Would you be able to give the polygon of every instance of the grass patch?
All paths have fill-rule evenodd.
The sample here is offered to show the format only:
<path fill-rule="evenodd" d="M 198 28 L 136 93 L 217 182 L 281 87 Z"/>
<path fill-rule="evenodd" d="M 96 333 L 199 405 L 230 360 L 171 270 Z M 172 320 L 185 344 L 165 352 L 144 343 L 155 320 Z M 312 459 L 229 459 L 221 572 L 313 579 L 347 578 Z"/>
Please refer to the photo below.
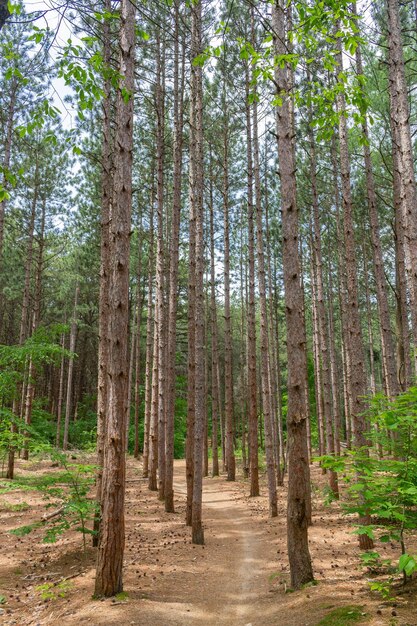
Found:
<path fill-rule="evenodd" d="M 12 504 L 7 502 L 4 502 L 0 503 L 0 510 L 5 510 L 13 512 L 17 512 L 24 511 L 28 510 L 30 508 L 29 504 L 25 502 L 14 504 Z"/>
<path fill-rule="evenodd" d="M 0 480 L 0 494 L 5 494 L 10 492 L 19 490 L 24 491 L 28 491 L 45 490 L 54 486 L 57 484 L 68 482 L 68 471 L 63 471 L 59 472 L 55 471 L 55 472 L 48 473 L 41 475 L 34 474 L 25 476 L 21 475 L 17 476 L 12 480 Z"/>
<path fill-rule="evenodd" d="M 115 599 L 118 601 L 123 601 L 128 600 L 128 592 L 123 591 L 119 593 L 115 596 Z"/>
<path fill-rule="evenodd" d="M 362 622 L 368 619 L 368 616 L 363 612 L 363 608 L 360 606 L 351 605 L 351 606 L 340 607 L 330 612 L 316 625 L 319 626 L 346 626 Z"/>

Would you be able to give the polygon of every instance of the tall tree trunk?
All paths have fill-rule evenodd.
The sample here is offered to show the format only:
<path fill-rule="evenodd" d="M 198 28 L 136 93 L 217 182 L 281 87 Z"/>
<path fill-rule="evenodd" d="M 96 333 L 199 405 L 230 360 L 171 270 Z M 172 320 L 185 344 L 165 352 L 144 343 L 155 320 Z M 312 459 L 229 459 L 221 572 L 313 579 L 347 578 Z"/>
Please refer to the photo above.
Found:
<path fill-rule="evenodd" d="M 340 91 L 337 98 L 337 107 L 339 115 L 339 139 L 340 165 L 343 212 L 345 265 L 347 280 L 347 295 L 348 303 L 346 319 L 347 325 L 347 349 L 349 357 L 349 390 L 351 398 L 350 403 L 352 415 L 353 431 L 355 446 L 366 449 L 369 443 L 366 437 L 367 428 L 364 413 L 365 408 L 363 399 L 366 394 L 366 377 L 363 342 L 362 338 L 358 297 L 357 270 L 354 227 L 353 222 L 353 207 L 351 193 L 350 168 L 350 159 L 348 147 L 345 95 Z M 359 535 L 359 542 L 361 549 L 366 550 L 373 548 L 373 541 L 366 535 Z M 340 41 L 338 59 L 340 71 L 343 72 L 343 62 Z M 370 524 L 370 517 L 365 515 L 360 518 L 360 524 Z"/>
<path fill-rule="evenodd" d="M 33 194 L 29 224 L 27 252 L 25 268 L 25 274 L 22 304 L 21 320 L 19 336 L 19 345 L 23 344 L 27 338 L 30 332 L 31 323 L 30 316 L 30 305 L 31 277 L 33 257 L 33 252 L 34 234 L 36 213 L 39 191 L 39 152 L 37 151 L 35 159 L 35 164 L 34 183 Z"/>
<path fill-rule="evenodd" d="M 100 516 L 98 511 L 101 500 L 102 476 L 103 472 L 108 383 L 109 345 L 109 284 L 110 262 L 110 223 L 113 187 L 113 161 L 112 154 L 113 150 L 112 131 L 112 97 L 111 78 L 107 77 L 104 82 L 104 94 L 102 108 L 103 119 L 102 132 L 102 160 L 101 183 L 101 211 L 100 272 L 99 309 L 98 334 L 99 336 L 98 351 L 97 410 L 97 460 L 96 489 L 97 512 L 94 518 L 94 525 L 93 546 L 97 547 L 99 542 Z M 110 21 L 106 19 L 103 23 L 103 62 L 106 68 L 110 68 L 111 58 L 111 30 Z M 104 0 L 104 9 L 111 13 L 111 0 Z"/>
<path fill-rule="evenodd" d="M 394 342 L 391 326 L 388 299 L 388 288 L 384 270 L 384 266 L 377 206 L 377 201 L 370 148 L 367 118 L 365 113 L 362 125 L 363 136 L 365 140 L 364 147 L 364 155 L 366 179 L 366 189 L 372 247 L 372 254 L 375 279 L 379 321 L 380 325 L 383 368 L 385 375 L 387 395 L 391 398 L 399 394 L 399 390 Z M 357 74 L 364 75 L 361 48 L 359 44 L 356 49 L 356 56 Z M 356 14 L 356 1 L 352 5 L 354 14 Z"/>
<path fill-rule="evenodd" d="M 337 287 L 341 329 L 341 341 L 343 373 L 343 389 L 346 441 L 349 450 L 352 444 L 352 419 L 350 397 L 350 359 L 348 347 L 348 327 L 346 318 L 348 306 L 347 295 L 347 278 L 345 268 L 343 252 L 345 248 L 344 237 L 340 212 L 339 174 L 336 137 L 333 134 L 331 146 L 331 156 L 333 179 L 336 225 L 336 240 L 338 265 L 337 263 L 338 273 Z"/>
<path fill-rule="evenodd" d="M 23 345 L 25 341 L 30 333 L 30 297 L 31 277 L 33 258 L 33 249 L 35 221 L 39 190 L 38 168 L 38 162 L 39 156 L 37 151 L 36 155 L 34 181 L 33 195 L 29 225 L 28 235 L 27 252 L 25 267 L 25 273 L 22 303 L 19 338 L 19 345 Z M 11 446 L 8 453 L 8 467 L 6 477 L 13 480 L 14 474 L 15 448 Z M 17 397 L 13 400 L 12 410 L 13 414 L 18 416 L 19 410 L 19 401 Z M 2 251 L 2 244 L 3 232 L 0 235 L 0 273 L 1 275 Z M 26 392 L 24 382 L 22 388 L 22 407 Z M 11 432 L 16 433 L 18 429 L 14 421 L 11 426 Z M 2 313 L 0 313 L 0 339 L 1 337 L 2 323 L 1 321 Z M 1 292 L 0 294 L 0 309 L 2 299 Z M 4 220 L 4 216 L 0 215 L 0 219 Z M 0 277 L 0 293 L 2 287 Z M 0 229 L 4 227 L 0 224 Z M 7 137 L 6 144 L 9 138 Z"/>
<path fill-rule="evenodd" d="M 157 477 L 158 459 L 158 392 L 159 378 L 158 374 L 159 356 L 158 352 L 159 342 L 159 332 L 158 315 L 162 312 L 162 308 L 158 302 L 161 295 L 156 282 L 156 289 L 154 311 L 154 320 L 153 327 L 154 331 L 153 340 L 153 354 L 152 373 L 151 396 L 150 418 L 149 431 L 149 463 L 148 486 L 149 490 L 158 491 Z"/>
<path fill-rule="evenodd" d="M 417 192 L 415 178 L 410 123 L 410 111 L 404 61 L 398 0 L 387 0 L 386 4 L 388 16 L 388 50 L 390 112 L 393 128 L 393 140 L 396 145 L 397 152 L 394 167 L 398 167 L 398 181 L 400 189 L 400 203 L 401 217 L 403 228 L 406 271 L 410 301 L 411 323 L 413 342 L 414 372 L 417 373 Z"/>
<path fill-rule="evenodd" d="M 157 370 L 158 380 L 158 404 L 157 408 L 158 424 L 158 452 L 157 456 L 158 480 L 158 496 L 160 500 L 165 500 L 165 420 L 167 353 L 167 309 L 165 305 L 166 282 L 164 232 L 164 170 L 165 148 L 164 136 L 165 126 L 165 45 L 160 43 L 160 33 L 158 28 L 157 41 L 157 72 L 156 95 L 157 131 L 157 221 L 158 227 L 157 250 L 156 287 L 157 294 L 156 299 L 158 308 L 157 315 L 157 330 L 158 344 L 157 358 L 158 366 Z"/>
<path fill-rule="evenodd" d="M 268 323 L 265 261 L 264 254 L 261 185 L 259 157 L 258 118 L 257 102 L 255 97 L 253 105 L 253 168 L 255 188 L 256 228 L 256 237 L 260 315 L 260 351 L 262 402 L 264 419 L 265 445 L 269 499 L 269 512 L 272 518 L 278 515 L 277 500 L 276 474 L 273 433 L 270 379 Z M 252 31 L 253 29 L 253 11 L 252 13 Z M 254 32 L 252 36 L 254 41 Z"/>
<path fill-rule="evenodd" d="M 8 185 L 5 173 L 6 174 L 10 166 L 12 144 L 13 138 L 13 130 L 15 115 L 16 104 L 18 88 L 18 82 L 17 77 L 12 77 L 10 81 L 10 97 L 6 121 L 3 163 L 2 163 L 4 171 L 2 183 L 3 188 L 7 190 Z M 0 341 L 2 340 L 4 307 L 3 296 L 3 255 L 4 233 L 5 216 L 7 201 L 5 198 L 0 201 Z M 2 25 L 1 14 L 2 8 L 0 5 L 0 30 Z"/>
<path fill-rule="evenodd" d="M 314 259 L 313 266 L 315 273 L 315 278 L 317 305 L 317 317 L 319 352 L 319 365 L 321 372 L 323 399 L 323 406 L 326 437 L 326 453 L 333 456 L 335 452 L 331 393 L 332 395 L 329 351 L 327 331 L 327 321 L 324 297 L 321 228 L 319 213 L 319 200 L 317 186 L 317 164 L 316 147 L 314 133 L 311 123 L 313 118 L 313 113 L 310 105 L 309 112 L 310 158 L 311 164 L 310 173 L 311 177 L 313 220 L 313 255 Z M 339 497 L 337 473 L 331 470 L 328 472 L 329 478 L 329 486 L 334 496 Z M 310 75 L 308 71 L 308 80 Z"/>
<path fill-rule="evenodd" d="M 175 406 L 175 373 L 177 308 L 179 245 L 181 210 L 182 166 L 183 146 L 183 125 L 184 109 L 183 98 L 185 79 L 185 45 L 182 46 L 182 61 L 180 69 L 180 44 L 179 40 L 180 10 L 180 2 L 176 0 L 175 4 L 174 29 L 174 135 L 173 162 L 173 199 L 170 250 L 169 284 L 168 345 L 166 420 L 166 464 L 165 487 L 165 512 L 174 512 L 173 468 L 174 460 L 174 428 Z"/>
<path fill-rule="evenodd" d="M 248 223 L 248 250 L 249 278 L 247 325 L 248 361 L 248 417 L 249 431 L 248 435 L 249 451 L 250 483 L 250 497 L 256 497 L 260 495 L 259 482 L 258 435 L 257 393 L 256 360 L 256 317 L 255 294 L 255 240 L 254 217 L 253 186 L 253 158 L 251 120 L 251 111 L 249 102 L 250 84 L 249 68 L 246 63 L 245 69 L 246 132 L 247 136 L 247 183 L 248 213 L 247 217 Z"/>
<path fill-rule="evenodd" d="M 272 266 L 272 254 L 269 212 L 268 182 L 266 173 L 267 163 L 267 141 L 265 141 L 265 180 L 264 187 L 265 205 L 267 268 L 268 280 L 268 329 L 269 335 L 268 342 L 269 346 L 270 378 L 270 390 L 274 444 L 274 451 L 276 463 L 276 477 L 278 486 L 283 486 L 283 466 L 281 454 L 283 450 L 282 431 L 282 417 L 278 370 L 279 365 L 279 361 L 276 342 L 277 334 L 274 304 Z"/>
<path fill-rule="evenodd" d="M 38 328 L 41 316 L 42 285 L 44 261 L 46 206 L 46 199 L 42 198 L 42 205 L 40 225 L 38 239 L 38 248 L 36 264 L 36 268 L 34 292 L 32 318 L 32 323 L 30 333 L 32 336 Z M 32 409 L 35 390 L 35 369 L 32 357 L 30 357 L 29 361 L 26 394 L 24 406 L 24 418 L 25 424 L 30 425 L 32 420 Z M 29 457 L 28 436 L 26 432 L 26 438 L 22 456 L 26 461 Z M 23 410 L 23 401 L 22 403 L 22 412 Z"/>
<path fill-rule="evenodd" d="M 214 221 L 213 180 L 211 175 L 210 180 L 210 280 L 210 309 L 211 331 L 211 396 L 212 418 L 212 476 L 219 476 L 219 460 L 218 456 L 220 409 L 220 392 L 218 384 L 218 340 L 217 317 L 215 270 Z"/>
<path fill-rule="evenodd" d="M 143 457 L 143 478 L 149 478 L 149 462 L 150 436 L 152 405 L 152 379 L 154 355 L 154 334 L 155 330 L 153 296 L 154 251 L 154 239 L 153 186 L 153 181 L 154 177 L 152 171 L 152 189 L 150 201 L 151 210 L 150 215 L 149 245 L 148 260 L 148 282 L 147 305 L 146 351 L 145 368 L 145 403 L 144 426 Z"/>
<path fill-rule="evenodd" d="M 328 327 L 329 349 L 330 364 L 333 408 L 334 442 L 335 452 L 338 457 L 340 454 L 340 437 L 341 421 L 339 405 L 339 395 L 337 367 L 335 343 L 335 329 L 334 322 L 333 299 L 332 271 L 329 266 L 328 275 L 328 295 L 327 299 L 328 319 Z"/>
<path fill-rule="evenodd" d="M 224 320 L 225 318 L 224 331 L 225 401 L 225 447 L 227 474 L 227 481 L 235 481 L 236 465 L 234 451 L 234 435 L 233 377 L 232 333 L 231 318 L 230 295 L 230 237 L 229 230 L 230 226 L 229 203 L 229 123 L 225 90 L 225 81 L 223 87 L 223 113 L 224 117 L 223 124 L 223 199 L 224 221 Z"/>
<path fill-rule="evenodd" d="M 397 314 L 399 363 L 398 364 L 398 381 L 402 390 L 406 390 L 411 386 L 412 376 L 412 367 L 410 355 L 410 334 L 408 314 L 407 293 L 407 277 L 405 257 L 404 226 L 402 212 L 402 197 L 399 161 L 399 150 L 396 135 L 396 126 L 392 117 L 390 114 L 390 122 L 393 168 L 393 194 L 394 214 L 396 281 Z"/>
<path fill-rule="evenodd" d="M 77 311 L 79 292 L 79 287 L 78 282 L 76 283 L 74 301 L 70 332 L 70 342 L 69 347 L 70 353 L 67 376 L 66 397 L 65 419 L 64 424 L 63 446 L 63 450 L 67 450 L 68 446 L 69 425 L 70 421 L 72 406 L 73 385 L 74 365 L 74 358 L 77 334 Z"/>
<path fill-rule="evenodd" d="M 117 96 L 114 156 L 114 191 L 110 232 L 110 245 L 111 255 L 109 279 L 109 376 L 104 447 L 104 458 L 101 497 L 101 520 L 95 586 L 95 595 L 110 597 L 124 590 L 122 577 L 125 534 L 124 507 L 125 485 L 126 409 L 128 366 L 127 360 L 128 346 L 129 263 L 132 196 L 133 105 L 135 58 L 135 5 L 129 0 L 122 0 L 120 10 L 120 34 L 119 38 L 120 54 L 119 68 L 120 78 Z"/>
<path fill-rule="evenodd" d="M 322 374 L 320 363 L 320 342 L 318 326 L 317 299 L 316 272 L 314 254 L 312 249 L 311 276 L 312 319 L 312 335 L 313 351 L 316 405 L 319 451 L 319 455 L 325 455 L 327 451 L 326 438 L 326 433 L 324 415 L 323 389 Z M 323 469 L 323 474 L 327 471 Z"/>
<path fill-rule="evenodd" d="M 292 109 L 288 92 L 291 81 L 289 67 L 275 67 L 275 77 L 278 93 L 284 93 L 282 105 L 277 110 L 278 157 L 281 183 L 283 262 L 287 332 L 288 384 L 287 430 L 288 434 L 288 485 L 287 538 L 292 587 L 299 588 L 304 584 L 313 580 L 313 574 L 308 544 L 308 529 L 310 476 L 309 471 L 307 440 L 307 430 L 308 408 L 306 404 L 306 349 L 304 335 L 303 296 L 301 288 L 298 212 L 296 197 L 296 169 L 294 157 L 293 140 Z M 277 0 L 272 7 L 272 22 L 274 33 L 274 51 L 276 55 L 286 54 L 286 43 L 287 39 L 284 4 Z"/>
<path fill-rule="evenodd" d="M 61 428 L 62 408 L 64 392 L 64 384 L 65 362 L 64 349 L 65 351 L 65 334 L 63 331 L 61 341 L 62 355 L 61 359 L 59 379 L 59 385 L 57 405 L 56 409 L 57 413 L 56 434 L 56 447 L 60 449 L 61 441 Z"/>
<path fill-rule="evenodd" d="M 194 353 L 195 373 L 194 401 L 195 405 L 194 418 L 193 480 L 192 503 L 192 540 L 194 544 L 204 544 L 204 534 L 202 520 L 203 443 L 206 407 L 204 393 L 204 291 L 203 287 L 204 265 L 203 201 L 203 104 L 202 67 L 192 62 L 202 51 L 202 8 L 203 0 L 199 0 L 191 6 L 191 50 L 190 115 L 190 203 L 192 219 L 195 224 L 194 293 L 195 301 L 194 340 Z"/>
<path fill-rule="evenodd" d="M 411 386 L 412 376 L 412 368 L 410 354 L 410 336 L 407 303 L 407 290 L 404 251 L 404 241 L 400 207 L 398 206 L 400 197 L 399 189 L 398 174 L 394 165 L 393 176 L 394 174 L 394 193 L 395 215 L 394 219 L 395 243 L 396 292 L 397 307 L 396 316 L 397 321 L 398 349 L 398 379 L 401 390 L 404 391 Z M 395 157 L 396 149 L 393 143 L 394 155 Z"/>
<path fill-rule="evenodd" d="M 136 322 L 136 334 L 135 357 L 135 374 L 134 397 L 134 458 L 139 459 L 139 423 L 140 401 L 140 389 L 141 367 L 141 336 L 142 318 L 144 295 L 144 290 L 141 285 L 142 279 L 142 218 L 141 216 L 138 231 L 138 255 L 137 278 L 137 299 Z"/>

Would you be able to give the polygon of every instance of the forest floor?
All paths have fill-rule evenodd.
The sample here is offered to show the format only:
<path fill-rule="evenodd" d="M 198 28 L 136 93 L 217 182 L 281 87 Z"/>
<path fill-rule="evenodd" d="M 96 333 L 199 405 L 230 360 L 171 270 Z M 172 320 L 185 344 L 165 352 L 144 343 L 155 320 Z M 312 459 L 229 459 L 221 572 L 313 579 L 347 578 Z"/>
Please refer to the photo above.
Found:
<path fill-rule="evenodd" d="M 184 524 L 185 466 L 183 461 L 176 461 L 175 469 L 176 514 L 166 514 L 155 493 L 149 492 L 137 461 L 129 458 L 127 479 L 126 540 L 124 584 L 126 595 L 102 601 L 92 599 L 94 583 L 95 549 L 89 548 L 83 554 L 81 534 L 70 531 L 54 544 L 42 544 L 42 529 L 20 538 L 8 533 L 10 529 L 38 520 L 48 511 L 40 493 L 16 490 L 0 494 L 0 604 L 0 624 L 23 626 L 49 625 L 74 626 L 82 624 L 156 626 L 343 626 L 351 624 L 417 626 L 417 595 L 415 587 L 397 595 L 394 603 L 385 602 L 369 591 L 369 575 L 360 564 L 356 538 L 352 536 L 350 520 L 341 514 L 338 503 L 325 505 L 323 491 L 326 479 L 317 466 L 312 468 L 314 523 L 309 532 L 311 552 L 317 584 L 296 592 L 289 590 L 289 569 L 286 553 L 285 490 L 279 491 L 279 518 L 269 519 L 265 485 L 261 498 L 249 498 L 247 481 L 227 482 L 224 477 L 205 479 L 203 512 L 206 546 L 192 546 L 189 531 Z M 17 475 L 26 475 L 53 472 L 50 461 L 28 462 L 18 461 Z M 387 545 L 383 553 L 395 561 L 399 554 Z M 46 584 L 50 599 L 42 599 Z"/>

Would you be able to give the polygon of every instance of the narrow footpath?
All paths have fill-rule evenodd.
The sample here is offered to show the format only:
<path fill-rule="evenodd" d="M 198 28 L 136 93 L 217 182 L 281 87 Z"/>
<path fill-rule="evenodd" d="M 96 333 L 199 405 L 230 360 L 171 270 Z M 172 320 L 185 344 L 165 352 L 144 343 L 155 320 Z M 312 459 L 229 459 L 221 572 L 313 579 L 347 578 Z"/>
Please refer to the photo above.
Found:
<path fill-rule="evenodd" d="M 7 626 L 78 626 L 86 624 L 108 626 L 319 626 L 321 619 L 336 608 L 354 605 L 364 612 L 364 622 L 369 626 L 391 625 L 392 610 L 370 595 L 366 578 L 358 564 L 357 543 L 337 505 L 325 506 L 321 489 L 313 488 L 314 524 L 310 531 L 310 546 L 317 584 L 294 593 L 289 587 L 289 569 L 286 551 L 285 490 L 279 490 L 279 516 L 274 519 L 269 518 L 266 486 L 262 485 L 262 496 L 249 499 L 247 481 L 226 482 L 225 476 L 204 479 L 203 513 L 205 536 L 205 546 L 193 546 L 190 529 L 185 526 L 185 461 L 175 461 L 175 513 L 166 513 L 155 492 L 149 492 L 138 462 L 131 458 L 128 462 L 126 501 L 126 542 L 124 576 L 124 594 L 112 599 L 93 600 L 96 551 L 90 547 L 83 554 L 80 533 L 70 533 L 54 544 L 43 545 L 41 529 L 17 540 L 6 531 L 22 522 L 32 522 L 32 512 L 8 514 L 4 535 L 0 536 L 5 545 L 0 558 L 0 582 L 9 599 L 9 612 L 0 614 L 0 624 Z M 410 601 L 394 609 L 400 619 L 394 623 L 399 626 L 417 626 L 417 622 L 407 619 L 410 613 L 415 614 L 415 601 Z M 43 599 L 41 586 L 46 584 L 59 591 L 61 581 L 65 581 L 62 594 L 48 600 Z M 313 485 L 322 485 L 325 479 L 318 468 L 313 468 Z"/>

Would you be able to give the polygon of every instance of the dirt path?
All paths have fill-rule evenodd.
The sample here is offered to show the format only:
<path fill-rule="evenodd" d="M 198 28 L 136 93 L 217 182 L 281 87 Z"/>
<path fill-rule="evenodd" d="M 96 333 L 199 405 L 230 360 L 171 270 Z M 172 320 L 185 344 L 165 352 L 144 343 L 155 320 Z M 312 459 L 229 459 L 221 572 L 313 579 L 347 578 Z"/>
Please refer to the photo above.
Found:
<path fill-rule="evenodd" d="M 263 548 L 260 529 L 254 522 L 247 507 L 240 500 L 238 490 L 229 483 L 225 483 L 224 479 L 215 478 L 205 480 L 203 500 L 203 515 L 210 545 L 210 559 L 208 577 L 203 586 L 195 579 L 195 607 L 197 611 L 191 610 L 189 616 L 192 623 L 196 623 L 195 619 L 200 615 L 206 624 L 250 624 L 254 617 L 254 608 L 261 595 L 267 591 L 265 581 L 262 576 L 264 568 L 262 556 Z M 177 475 L 183 475 L 182 468 L 178 468 L 175 486 L 177 493 L 185 494 L 185 484 Z"/>
<path fill-rule="evenodd" d="M 35 531 L 28 536 L 17 538 L 7 533 L 8 529 L 32 522 L 46 512 L 45 505 L 27 492 L 8 493 L 0 498 L 0 594 L 7 596 L 7 603 L 0 607 L 0 624 L 7 626 L 79 626 L 84 624 L 134 626 L 317 626 L 322 618 L 336 607 L 355 605 L 363 607 L 368 626 L 417 626 L 415 596 L 403 599 L 395 610 L 397 617 L 393 620 L 392 607 L 382 606 L 379 598 L 371 597 L 364 573 L 358 566 L 358 552 L 349 524 L 341 514 L 337 504 L 325 507 L 321 490 L 325 480 L 318 468 L 313 468 L 314 524 L 310 531 L 310 547 L 318 585 L 288 594 L 289 571 L 286 553 L 285 491 L 279 491 L 279 517 L 272 519 L 268 517 L 268 503 L 265 484 L 260 498 L 248 498 L 248 482 L 227 483 L 224 476 L 204 479 L 203 514 L 206 546 L 192 546 L 189 529 L 184 525 L 185 501 L 185 465 L 183 461 L 175 462 L 175 514 L 166 514 L 155 493 L 149 491 L 136 461 L 129 458 L 126 499 L 126 542 L 124 576 L 126 596 L 101 601 L 92 599 L 95 571 L 95 551 L 91 548 L 83 556 L 79 534 L 69 533 L 53 545 L 42 544 L 42 531 Z M 63 595 L 45 601 L 38 585 L 57 584 L 67 577 L 69 583 Z M 51 472 L 50 463 L 31 468 L 21 462 L 20 471 Z M 32 505 L 27 511 L 13 511 L 9 508 L 24 499 Z"/>

